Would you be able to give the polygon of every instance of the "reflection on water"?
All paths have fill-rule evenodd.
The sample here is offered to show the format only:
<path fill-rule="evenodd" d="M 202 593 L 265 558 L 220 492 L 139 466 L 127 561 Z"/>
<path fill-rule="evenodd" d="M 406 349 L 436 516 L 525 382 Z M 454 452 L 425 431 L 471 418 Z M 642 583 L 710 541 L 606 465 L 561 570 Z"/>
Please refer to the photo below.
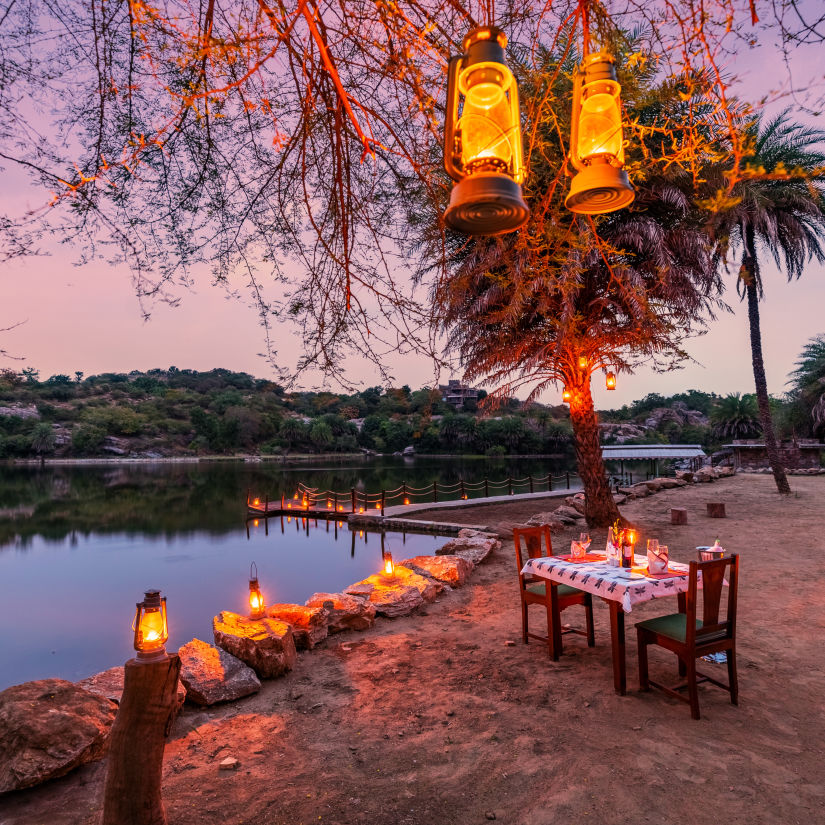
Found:
<path fill-rule="evenodd" d="M 304 602 L 313 592 L 336 592 L 382 568 L 382 544 L 397 559 L 432 553 L 445 539 L 426 535 L 349 531 L 343 523 L 290 518 L 261 520 L 256 528 L 250 521 L 248 535 L 243 523 L 220 535 L 197 530 L 168 537 L 129 533 L 77 534 L 58 540 L 30 536 L 24 545 L 7 546 L 0 556 L 0 626 L 6 631 L 0 635 L 0 687 L 52 675 L 74 680 L 123 662 L 133 654 L 131 623 L 135 605 L 147 588 L 159 588 L 168 600 L 170 640 L 167 648 L 173 650 L 194 637 L 212 642 L 211 618 L 222 609 L 247 612 L 249 563 L 256 562 L 265 603 Z"/>

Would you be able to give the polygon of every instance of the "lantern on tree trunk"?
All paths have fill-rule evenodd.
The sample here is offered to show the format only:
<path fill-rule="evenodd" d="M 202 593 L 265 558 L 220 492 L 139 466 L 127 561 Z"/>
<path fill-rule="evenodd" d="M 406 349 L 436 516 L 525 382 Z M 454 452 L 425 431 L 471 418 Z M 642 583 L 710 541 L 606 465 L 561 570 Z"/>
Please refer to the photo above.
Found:
<path fill-rule="evenodd" d="M 588 366 L 588 360 L 586 356 L 578 356 L 578 367 L 582 370 L 586 370 Z"/>
<path fill-rule="evenodd" d="M 607 390 L 616 390 L 616 376 L 614 372 L 611 371 L 606 373 L 605 381 Z"/>
<path fill-rule="evenodd" d="M 449 64 L 444 145 L 444 168 L 455 182 L 444 218 L 447 224 L 456 231 L 471 235 L 496 235 L 518 230 L 527 220 L 529 211 L 522 197 L 521 185 L 524 175 L 517 83 L 505 60 L 504 50 L 508 40 L 503 31 L 493 26 L 482 26 L 471 31 L 463 40 L 464 55 L 452 57 Z"/>
<path fill-rule="evenodd" d="M 586 57 L 575 75 L 570 150 L 571 161 L 577 172 L 573 179 L 565 204 L 570 211 L 583 214 L 598 214 L 611 212 L 628 206 L 635 197 L 634 190 L 623 167 L 624 159 L 620 96 L 621 88 L 617 80 L 613 57 L 602 51 Z"/>
<path fill-rule="evenodd" d="M 259 619 L 265 617 L 265 604 L 258 580 L 256 564 L 253 562 L 250 568 L 249 589 L 250 619 Z"/>
<path fill-rule="evenodd" d="M 136 611 L 132 628 L 134 632 L 134 647 L 137 652 L 137 658 L 144 661 L 161 659 L 166 656 L 165 645 L 168 638 L 168 632 L 166 612 L 166 598 L 160 596 L 160 591 L 156 590 L 145 591 L 144 600 L 136 605 Z"/>
<path fill-rule="evenodd" d="M 565 387 L 562 394 L 562 401 L 565 403 L 569 403 L 572 398 L 572 391 Z"/>

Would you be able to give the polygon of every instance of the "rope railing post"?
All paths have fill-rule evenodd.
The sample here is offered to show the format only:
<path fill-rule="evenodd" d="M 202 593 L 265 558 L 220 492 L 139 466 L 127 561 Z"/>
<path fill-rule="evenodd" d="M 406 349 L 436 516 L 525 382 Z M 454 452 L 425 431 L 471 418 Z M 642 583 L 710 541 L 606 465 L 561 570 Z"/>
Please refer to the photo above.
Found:
<path fill-rule="evenodd" d="M 489 497 L 489 480 L 486 476 L 484 480 L 485 497 Z"/>
<path fill-rule="evenodd" d="M 508 477 L 508 493 L 509 495 L 513 495 L 513 490 L 512 477 Z"/>
<path fill-rule="evenodd" d="M 566 473 L 566 479 L 567 489 L 570 489 L 570 474 L 568 470 Z"/>
<path fill-rule="evenodd" d="M 338 513 L 338 494 L 334 490 L 333 495 L 333 508 L 334 512 Z"/>
<path fill-rule="evenodd" d="M 385 510 L 386 498 L 386 493 L 384 489 L 382 489 L 381 494 L 381 499 L 380 503 L 381 513 L 383 515 Z"/>
<path fill-rule="evenodd" d="M 466 497 L 465 490 L 464 481 L 462 478 L 460 481 L 460 497 L 463 501 Z"/>
<path fill-rule="evenodd" d="M 407 489 L 406 481 L 402 481 L 402 493 L 403 499 L 402 499 L 404 504 L 409 504 L 408 500 Z"/>
<path fill-rule="evenodd" d="M 356 513 L 357 508 L 356 505 L 356 492 L 355 488 L 351 488 L 351 509 L 353 514 Z"/>
<path fill-rule="evenodd" d="M 433 502 L 437 502 L 438 501 L 438 497 L 437 482 L 435 479 L 433 482 Z"/>
<path fill-rule="evenodd" d="M 534 484 L 532 475 L 528 475 L 529 487 L 529 488 L 531 495 L 534 491 Z"/>
<path fill-rule="evenodd" d="M 265 502 L 264 513 L 265 515 L 268 514 L 268 494 L 265 498 Z"/>

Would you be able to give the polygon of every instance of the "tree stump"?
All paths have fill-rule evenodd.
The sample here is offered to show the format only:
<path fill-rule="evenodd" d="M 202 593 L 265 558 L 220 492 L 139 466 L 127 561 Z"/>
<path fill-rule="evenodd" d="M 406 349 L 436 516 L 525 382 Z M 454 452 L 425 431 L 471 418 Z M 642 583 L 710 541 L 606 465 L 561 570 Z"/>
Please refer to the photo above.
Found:
<path fill-rule="evenodd" d="M 726 518 L 725 503 L 723 502 L 709 502 L 706 504 L 708 517 L 713 518 Z"/>
<path fill-rule="evenodd" d="M 670 512 L 672 525 L 685 525 L 688 523 L 687 512 L 687 508 L 671 508 Z"/>
<path fill-rule="evenodd" d="M 178 678 L 181 664 L 177 654 L 155 662 L 145 662 L 133 659 L 126 663 L 123 695 L 112 729 L 105 786 L 102 825 L 168 825 L 161 794 L 161 782 L 163 754 L 175 703 Z"/>

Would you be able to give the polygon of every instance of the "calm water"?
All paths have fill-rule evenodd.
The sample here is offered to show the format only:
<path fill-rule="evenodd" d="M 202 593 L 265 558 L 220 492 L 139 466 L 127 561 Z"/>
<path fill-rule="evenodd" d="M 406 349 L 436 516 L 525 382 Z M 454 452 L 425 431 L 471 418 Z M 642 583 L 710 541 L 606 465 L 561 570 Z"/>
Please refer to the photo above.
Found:
<path fill-rule="evenodd" d="M 274 498 L 291 494 L 299 480 L 318 488 L 344 490 L 355 487 L 372 493 L 405 482 L 417 486 L 439 481 L 494 479 L 565 472 L 566 467 L 546 461 L 382 460 L 346 464 L 287 468 L 272 464 L 228 463 L 110 467 L 0 468 L 0 628 L 0 687 L 49 676 L 77 679 L 120 663 L 132 655 L 131 624 L 135 603 L 149 587 L 159 588 L 168 599 L 171 650 L 195 637 L 211 641 L 211 619 L 221 609 L 245 612 L 249 566 L 255 560 L 266 602 L 304 602 L 314 591 L 336 592 L 380 569 L 382 534 L 350 531 L 345 523 L 270 519 L 268 523 L 245 523 L 245 491 Z M 426 535 L 385 533 L 384 543 L 397 559 L 434 552 L 444 539 Z"/>

